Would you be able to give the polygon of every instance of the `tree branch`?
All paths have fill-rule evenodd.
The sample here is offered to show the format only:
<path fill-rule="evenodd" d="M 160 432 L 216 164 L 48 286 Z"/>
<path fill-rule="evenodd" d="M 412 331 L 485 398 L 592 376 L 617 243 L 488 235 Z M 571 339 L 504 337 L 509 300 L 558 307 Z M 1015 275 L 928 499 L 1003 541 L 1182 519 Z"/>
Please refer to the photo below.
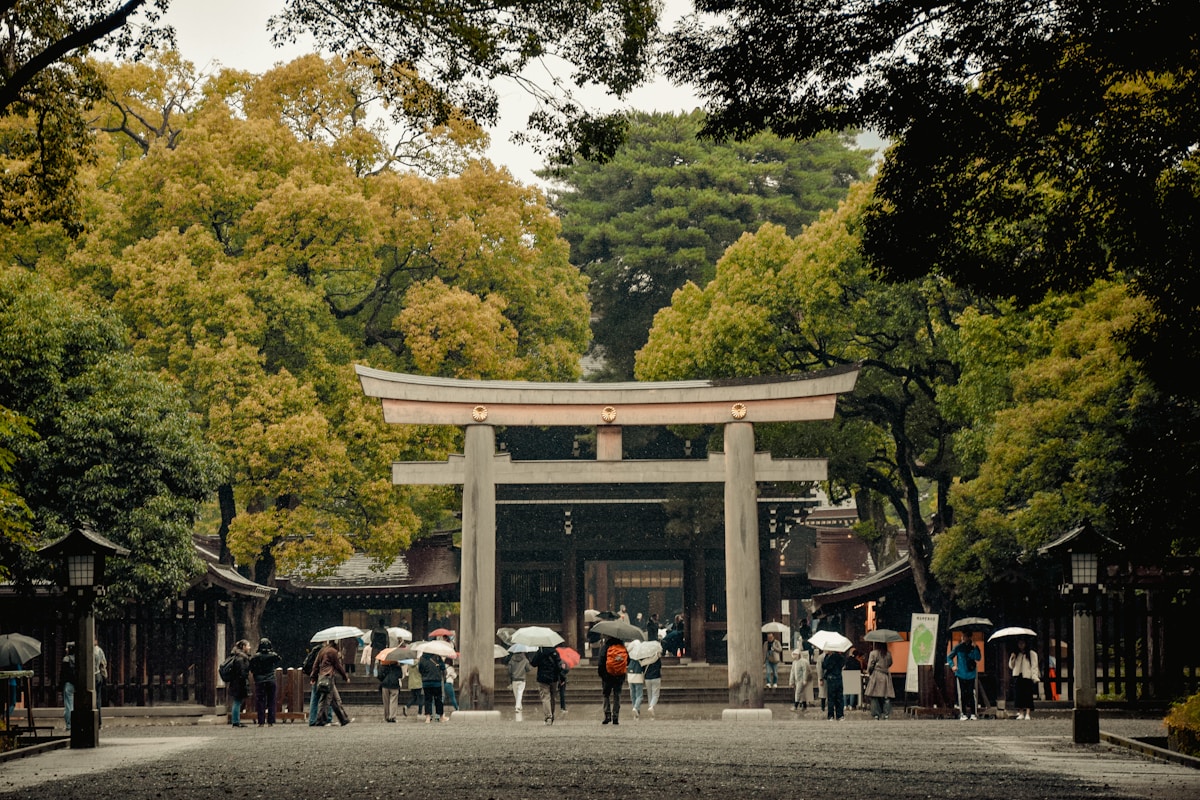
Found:
<path fill-rule="evenodd" d="M 146 0 L 128 0 L 125 4 L 106 17 L 102 17 L 86 27 L 54 42 L 27 62 L 10 77 L 0 89 L 0 113 L 4 112 L 19 99 L 22 90 L 43 70 L 73 51 L 98 41 L 124 25 L 130 16 L 145 4 Z"/>

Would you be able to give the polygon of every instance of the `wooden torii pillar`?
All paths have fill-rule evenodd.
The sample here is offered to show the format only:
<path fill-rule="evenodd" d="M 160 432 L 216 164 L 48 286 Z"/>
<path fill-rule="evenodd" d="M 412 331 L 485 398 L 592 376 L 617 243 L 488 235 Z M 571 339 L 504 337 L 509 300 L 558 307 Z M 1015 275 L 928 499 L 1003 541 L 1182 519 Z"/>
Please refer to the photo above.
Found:
<path fill-rule="evenodd" d="M 445 462 L 399 462 L 392 465 L 394 485 L 463 485 L 460 652 L 461 660 L 463 719 L 500 717 L 494 706 L 496 523 L 496 488 L 497 484 L 724 483 L 728 665 L 730 704 L 725 716 L 771 715 L 763 706 L 764 671 L 761 662 L 761 624 L 757 481 L 804 482 L 826 479 L 825 459 L 778 459 L 754 451 L 753 423 L 832 419 L 838 394 L 852 391 L 859 371 L 856 366 L 807 374 L 740 380 L 609 383 L 539 383 L 461 380 L 394 373 L 358 366 L 356 370 L 365 394 L 381 400 L 385 421 L 395 424 L 441 424 L 465 426 L 464 455 L 453 455 Z M 725 453 L 710 453 L 707 460 L 622 460 L 621 427 L 625 425 L 674 425 L 679 424 L 723 424 Z M 596 426 L 597 460 L 512 461 L 510 454 L 495 452 L 495 426 Z"/>

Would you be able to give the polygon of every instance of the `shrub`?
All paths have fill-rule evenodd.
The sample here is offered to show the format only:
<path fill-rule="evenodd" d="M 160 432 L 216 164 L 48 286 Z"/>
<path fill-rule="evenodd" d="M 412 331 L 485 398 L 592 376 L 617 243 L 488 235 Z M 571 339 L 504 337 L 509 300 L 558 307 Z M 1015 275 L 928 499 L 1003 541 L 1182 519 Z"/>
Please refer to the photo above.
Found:
<path fill-rule="evenodd" d="M 1200 756 L 1200 694 L 1196 694 L 1184 701 L 1173 705 L 1164 721 L 1168 732 L 1168 745 L 1171 750 L 1194 756 Z"/>

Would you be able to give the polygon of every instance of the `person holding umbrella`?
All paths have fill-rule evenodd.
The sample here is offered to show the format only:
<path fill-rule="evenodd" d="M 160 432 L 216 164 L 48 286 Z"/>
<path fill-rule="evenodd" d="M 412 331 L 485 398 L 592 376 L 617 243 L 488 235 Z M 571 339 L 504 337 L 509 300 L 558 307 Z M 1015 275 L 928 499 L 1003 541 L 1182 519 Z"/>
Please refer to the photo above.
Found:
<path fill-rule="evenodd" d="M 535 667 L 541 705 L 546 725 L 552 725 L 554 721 L 554 693 L 561 677 L 560 656 L 556 648 L 550 645 L 545 645 L 538 648 L 529 660 L 530 664 Z"/>
<path fill-rule="evenodd" d="M 316 682 L 319 698 L 317 725 L 324 726 L 331 723 L 330 711 L 335 715 L 342 726 L 348 725 L 353 721 L 343 708 L 336 684 L 336 677 L 340 675 L 343 680 L 350 681 L 336 640 L 328 640 L 316 658 L 311 676 Z"/>
<path fill-rule="evenodd" d="M 441 658 L 431 652 L 422 651 L 417 666 L 421 679 L 425 700 L 425 723 L 431 723 L 435 714 L 439 722 L 444 721 L 444 703 L 443 699 L 445 666 Z"/>
<path fill-rule="evenodd" d="M 598 662 L 598 671 L 603 685 L 604 711 L 605 717 L 602 724 L 619 724 L 620 698 L 628 666 L 628 652 L 623 642 L 612 636 L 607 636 L 604 641 L 600 651 Z"/>
<path fill-rule="evenodd" d="M 954 669 L 959 696 L 960 720 L 977 720 L 976 694 L 977 664 L 981 657 L 978 646 L 974 643 L 972 634 L 966 630 L 959 642 L 948 654 L 946 663 Z"/>
<path fill-rule="evenodd" d="M 801 647 L 797 647 L 792 653 L 793 658 L 789 678 L 789 682 L 794 691 L 793 713 L 801 708 L 807 710 L 807 695 L 809 691 L 810 673 L 808 652 Z"/>
<path fill-rule="evenodd" d="M 821 663 L 821 672 L 827 695 L 827 719 L 842 721 L 844 717 L 844 690 L 842 674 L 846 659 L 843 653 L 838 651 L 830 651 L 825 653 Z"/>
<path fill-rule="evenodd" d="M 1015 704 L 1018 711 L 1017 719 L 1031 720 L 1036 685 L 1040 680 L 1040 671 L 1037 653 L 1030 649 L 1028 639 L 1022 636 L 1016 641 L 1016 649 L 1009 657 L 1009 667 L 1015 682 Z"/>
<path fill-rule="evenodd" d="M 529 659 L 524 651 L 519 651 L 511 654 L 507 665 L 510 681 L 510 688 L 513 693 L 515 702 L 515 713 L 521 714 L 523 710 L 522 702 L 526 686 L 526 675 L 531 668 Z"/>
<path fill-rule="evenodd" d="M 864 695 L 869 701 L 873 719 L 889 719 L 891 710 L 891 701 L 895 693 L 890 671 L 893 661 L 885 642 L 876 642 L 868 659 L 867 669 L 868 675 Z"/>

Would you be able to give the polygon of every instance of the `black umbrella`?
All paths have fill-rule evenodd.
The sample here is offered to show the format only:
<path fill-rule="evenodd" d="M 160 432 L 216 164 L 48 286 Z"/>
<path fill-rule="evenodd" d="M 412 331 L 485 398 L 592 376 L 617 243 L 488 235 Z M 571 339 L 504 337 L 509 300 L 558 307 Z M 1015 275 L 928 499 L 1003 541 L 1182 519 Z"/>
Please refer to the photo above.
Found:
<path fill-rule="evenodd" d="M 949 630 L 974 631 L 982 631 L 993 627 L 992 621 L 986 618 L 980 617 L 964 617 L 954 622 L 949 626 Z"/>
<path fill-rule="evenodd" d="M 0 634 L 0 669 L 21 669 L 25 662 L 41 654 L 41 642 L 31 637 L 18 633 Z"/>

